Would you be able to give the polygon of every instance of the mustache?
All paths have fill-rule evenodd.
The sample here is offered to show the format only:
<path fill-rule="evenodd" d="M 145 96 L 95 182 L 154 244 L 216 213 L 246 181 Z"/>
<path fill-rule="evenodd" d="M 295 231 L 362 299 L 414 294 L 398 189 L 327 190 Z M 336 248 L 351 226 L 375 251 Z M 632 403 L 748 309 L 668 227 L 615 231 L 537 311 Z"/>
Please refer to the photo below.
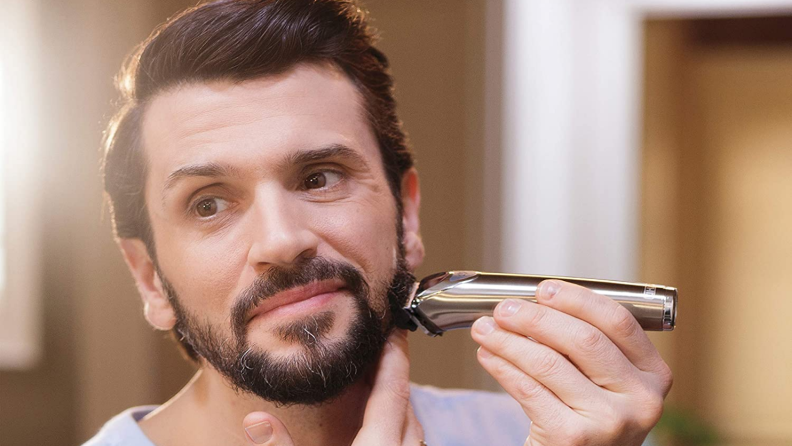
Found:
<path fill-rule="evenodd" d="M 257 277 L 251 285 L 241 292 L 231 312 L 232 324 L 233 329 L 238 335 L 237 339 L 243 339 L 245 332 L 245 323 L 248 314 L 265 300 L 281 292 L 297 287 L 320 281 L 337 279 L 342 281 L 344 285 L 353 295 L 360 296 L 367 295 L 369 287 L 362 275 L 357 269 L 348 263 L 337 261 L 332 261 L 322 257 L 314 257 L 295 264 L 292 268 L 272 267 Z"/>

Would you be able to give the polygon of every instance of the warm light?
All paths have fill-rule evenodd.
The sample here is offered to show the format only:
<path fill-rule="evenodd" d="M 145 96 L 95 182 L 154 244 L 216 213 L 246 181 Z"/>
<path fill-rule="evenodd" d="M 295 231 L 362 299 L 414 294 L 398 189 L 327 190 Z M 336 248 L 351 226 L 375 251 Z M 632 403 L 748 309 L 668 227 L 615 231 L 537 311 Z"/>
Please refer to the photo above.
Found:
<path fill-rule="evenodd" d="M 6 263 L 5 258 L 6 254 L 5 231 L 5 184 L 7 176 L 5 172 L 5 158 L 7 142 L 5 135 L 5 124 L 6 120 L 5 111 L 6 100 L 5 95 L 5 86 L 2 61 L 0 59 L 0 302 L 2 302 L 5 288 L 6 268 Z"/>
<path fill-rule="evenodd" d="M 0 370 L 24 370 L 35 366 L 42 356 L 42 273 L 41 242 L 43 221 L 41 215 L 41 176 L 37 168 L 41 163 L 41 98 L 42 49 L 39 26 L 43 6 L 40 1 L 22 0 L 0 0 L 2 11 L 0 17 Z"/>

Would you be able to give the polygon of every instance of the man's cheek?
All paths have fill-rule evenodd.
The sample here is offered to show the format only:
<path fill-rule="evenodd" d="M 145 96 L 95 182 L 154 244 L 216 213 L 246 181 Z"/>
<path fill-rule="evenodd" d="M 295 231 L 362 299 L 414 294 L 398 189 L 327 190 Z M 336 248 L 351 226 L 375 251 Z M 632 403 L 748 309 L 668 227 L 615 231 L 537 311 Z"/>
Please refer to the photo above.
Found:
<path fill-rule="evenodd" d="M 328 242 L 332 248 L 338 251 L 340 255 L 357 264 L 369 273 L 391 263 L 391 253 L 396 246 L 395 222 L 382 219 L 374 219 L 369 215 L 352 219 L 346 218 L 327 221 L 323 231 Z M 393 230 L 390 226 L 394 226 Z"/>
<path fill-rule="evenodd" d="M 179 255 L 175 256 L 172 260 L 175 275 L 191 295 L 184 298 L 193 297 L 213 306 L 228 306 L 229 297 L 237 286 L 240 279 L 239 269 L 244 267 L 244 260 L 241 264 L 239 251 L 231 247 L 225 247 L 217 244 L 193 243 L 176 251 Z"/>

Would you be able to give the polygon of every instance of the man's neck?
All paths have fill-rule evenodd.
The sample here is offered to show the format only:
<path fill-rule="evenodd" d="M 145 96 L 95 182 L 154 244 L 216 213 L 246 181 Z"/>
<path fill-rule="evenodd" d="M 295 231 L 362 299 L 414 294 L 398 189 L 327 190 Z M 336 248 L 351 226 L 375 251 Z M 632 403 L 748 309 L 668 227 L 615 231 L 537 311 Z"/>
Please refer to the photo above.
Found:
<path fill-rule="evenodd" d="M 328 403 L 317 406 L 305 406 L 299 405 L 280 407 L 248 394 L 235 392 L 215 370 L 205 367 L 173 398 L 139 422 L 141 429 L 156 446 L 188 444 L 194 446 L 223 445 L 247 445 L 242 425 L 243 418 L 249 413 L 255 411 L 265 411 L 277 417 L 287 427 L 295 444 L 301 446 L 323 446 L 350 445 L 362 423 L 364 409 L 370 389 L 362 380 L 350 387 L 338 398 Z"/>

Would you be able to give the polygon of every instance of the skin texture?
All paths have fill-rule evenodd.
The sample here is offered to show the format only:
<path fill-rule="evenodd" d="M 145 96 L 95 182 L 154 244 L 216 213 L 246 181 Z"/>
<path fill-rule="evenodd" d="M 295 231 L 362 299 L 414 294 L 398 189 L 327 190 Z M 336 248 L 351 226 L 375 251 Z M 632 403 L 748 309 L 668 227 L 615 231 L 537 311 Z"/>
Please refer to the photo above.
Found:
<path fill-rule="evenodd" d="M 663 401 L 671 386 L 671 372 L 632 315 L 620 305 L 611 300 L 575 285 L 556 280 L 543 282 L 537 291 L 538 305 L 516 300 L 507 300 L 498 305 L 493 317 L 480 318 L 474 325 L 471 336 L 482 345 L 478 353 L 478 361 L 521 405 L 532 421 L 531 432 L 525 445 L 640 445 L 662 414 Z"/>
<path fill-rule="evenodd" d="M 364 116 L 357 90 L 343 74 L 325 65 L 301 65 L 278 76 L 238 83 L 220 81 L 181 86 L 157 96 L 146 111 L 143 138 L 149 170 L 145 193 L 161 270 L 179 294 L 184 307 L 227 336 L 229 313 L 235 298 L 258 276 L 274 266 L 285 267 L 315 256 L 346 262 L 358 269 L 379 296 L 388 282 L 397 261 L 396 206 L 384 174 L 376 141 Z M 543 284 L 537 294 L 539 305 L 507 301 L 498 306 L 494 316 L 477 321 L 471 334 L 481 346 L 477 360 L 522 406 L 533 422 L 526 445 L 639 445 L 660 416 L 672 375 L 633 317 L 618 304 L 582 288 L 554 280 Z M 389 339 L 376 368 L 335 400 L 320 406 L 277 406 L 247 394 L 236 394 L 216 370 L 205 364 L 193 380 L 177 396 L 139 423 L 144 431 L 157 445 L 265 444 L 270 445 L 418 445 L 424 434 L 409 404 L 409 355 L 405 333 L 397 331 Z M 333 312 L 333 322 L 324 335 L 330 340 L 342 340 L 353 308 L 348 297 L 341 291 L 315 307 L 279 310 L 249 321 L 247 336 L 257 346 L 283 358 L 300 353 L 300 347 L 276 334 L 282 324 L 316 311 Z M 118 241 L 144 301 L 146 318 L 154 326 L 167 331 L 176 320 L 153 263 L 140 240 L 126 239 Z M 416 170 L 407 171 L 402 180 L 404 241 L 408 266 L 413 270 L 423 259 L 418 216 L 420 197 Z M 355 154 L 294 163 L 298 154 L 341 144 Z M 215 173 L 170 180 L 176 172 L 196 172 L 195 165 L 212 165 Z M 321 170 L 327 183 L 318 189 L 305 187 L 307 177 Z M 218 212 L 207 218 L 195 211 L 207 198 Z M 370 302 L 376 310 L 386 311 L 382 302 Z"/>
<path fill-rule="evenodd" d="M 389 189 L 376 140 L 365 116 L 357 90 L 341 72 L 328 66 L 300 65 L 282 75 L 238 83 L 220 81 L 181 86 L 156 97 L 147 109 L 143 125 L 144 148 L 149 170 L 145 189 L 160 269 L 178 294 L 183 307 L 228 338 L 232 333 L 228 319 L 236 297 L 260 275 L 275 266 L 286 268 L 313 256 L 342 261 L 355 267 L 370 285 L 373 296 L 382 296 L 395 268 L 398 255 L 395 199 Z M 214 368 L 204 365 L 198 375 L 179 395 L 139 424 L 156 444 L 245 444 L 242 420 L 249 412 L 264 411 L 289 427 L 296 444 L 349 445 L 364 422 L 366 402 L 382 400 L 382 396 L 369 397 L 375 382 L 371 376 L 356 383 L 338 399 L 318 407 L 294 406 L 280 407 L 246 394 L 236 394 Z M 280 307 L 249 321 L 246 332 L 250 343 L 282 359 L 301 354 L 301 346 L 277 334 L 284 324 L 319 311 L 334 313 L 333 325 L 323 334 L 327 342 L 343 341 L 354 309 L 351 299 L 343 290 L 307 307 Z M 144 302 L 146 318 L 157 328 L 171 329 L 176 319 L 153 264 L 140 239 L 119 241 Z M 419 190 L 415 170 L 403 176 L 402 215 L 406 260 L 411 270 L 424 258 L 418 230 Z M 396 404 L 404 403 L 409 392 L 406 341 L 399 339 L 390 350 L 387 387 L 399 394 Z M 420 428 L 404 429 L 413 417 L 407 405 L 401 404 L 397 428 L 418 443 Z M 299 161 L 299 156 L 338 146 L 347 148 L 328 157 Z M 322 187 L 305 186 L 316 172 L 323 173 Z M 385 301 L 369 302 L 376 312 L 387 312 Z M 209 201 L 212 215 L 199 210 Z"/>

